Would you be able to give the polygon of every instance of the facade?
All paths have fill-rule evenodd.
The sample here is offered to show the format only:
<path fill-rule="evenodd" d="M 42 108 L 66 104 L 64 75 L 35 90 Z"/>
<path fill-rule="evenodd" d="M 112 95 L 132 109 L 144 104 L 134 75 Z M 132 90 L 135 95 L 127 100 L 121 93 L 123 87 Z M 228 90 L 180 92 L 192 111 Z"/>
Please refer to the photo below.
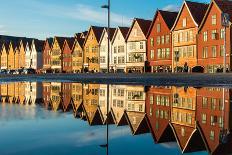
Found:
<path fill-rule="evenodd" d="M 83 63 L 84 59 L 83 61 L 84 52 L 83 45 L 85 38 L 81 37 L 76 37 L 75 40 L 74 45 L 72 51 L 72 72 L 74 73 L 78 73 L 83 72 Z"/>
<path fill-rule="evenodd" d="M 55 37 L 53 41 L 53 43 L 51 53 L 51 68 L 54 73 L 59 72 L 59 73 L 63 72 L 63 68 L 61 67 L 63 67 L 62 63 L 63 65 L 63 46 L 66 38 L 67 39 L 69 38 L 61 37 Z"/>
<path fill-rule="evenodd" d="M 118 27 L 115 31 L 114 35 L 112 39 L 112 48 L 110 57 L 111 61 L 111 65 L 110 63 L 111 69 L 115 72 L 126 72 L 126 67 L 127 49 L 126 36 L 127 36 L 129 29 L 128 27 Z"/>
<path fill-rule="evenodd" d="M 110 28 L 110 45 L 109 49 L 110 49 L 108 52 L 108 30 L 109 29 L 105 28 L 104 29 L 101 36 L 100 43 L 99 42 L 100 46 L 100 72 L 107 72 L 108 55 L 109 53 L 111 56 L 112 50 L 111 41 L 113 36 L 115 32 L 115 28 Z M 111 64 L 112 59 L 110 59 L 109 62 Z"/>
<path fill-rule="evenodd" d="M 71 97 L 73 108 L 74 116 L 77 117 L 78 117 L 78 113 L 79 113 L 82 107 L 83 101 L 83 85 L 80 83 L 72 83 L 72 92 L 71 90 L 72 94 L 71 93 L 72 97 L 72 99 Z"/>
<path fill-rule="evenodd" d="M 226 31 L 226 69 L 227 71 L 231 70 L 231 26 L 227 27 L 225 32 L 225 28 L 222 24 L 221 14 L 223 13 L 227 13 L 231 16 L 232 15 L 231 11 L 226 9 L 232 7 L 232 2 L 227 0 L 223 1 L 216 0 L 212 0 L 206 13 L 198 32 L 198 65 L 202 67 L 203 72 L 209 73 L 222 72 L 224 67 L 224 57 L 225 49 L 224 45 L 225 33 Z M 230 21 L 231 23 L 231 19 L 229 19 Z"/>
<path fill-rule="evenodd" d="M 15 56 L 17 57 L 17 53 L 18 55 L 17 50 L 18 52 L 17 47 L 17 42 L 11 41 L 10 40 L 9 48 L 8 57 L 7 55 L 8 60 L 7 58 L 8 64 L 7 68 L 10 70 L 12 69 L 16 69 L 16 65 Z"/>
<path fill-rule="evenodd" d="M 25 68 L 31 68 L 32 64 L 31 54 L 32 50 L 31 48 L 32 42 L 33 41 L 27 41 L 25 49 Z"/>
<path fill-rule="evenodd" d="M 46 71 L 51 70 L 51 49 L 53 41 L 53 38 L 47 38 L 44 45 L 43 52 L 43 68 L 44 72 L 48 72 Z"/>
<path fill-rule="evenodd" d="M 48 109 L 50 108 L 51 92 L 51 83 L 49 82 L 44 82 L 42 83 L 43 91 L 43 103 L 45 108 Z"/>
<path fill-rule="evenodd" d="M 25 52 L 27 41 L 29 41 L 29 39 L 21 39 L 19 45 L 19 59 L 18 57 L 19 61 L 18 60 L 19 64 L 18 68 L 25 68 L 26 64 L 25 63 Z"/>
<path fill-rule="evenodd" d="M 177 12 L 170 12 L 161 10 L 157 10 L 147 35 L 148 40 L 147 43 L 147 58 L 149 69 L 152 72 L 171 72 L 172 70 L 172 40 L 171 29 L 174 23 L 177 16 Z"/>
<path fill-rule="evenodd" d="M 62 64 L 63 72 L 67 73 L 71 73 L 72 71 L 72 51 L 75 39 L 73 38 L 68 38 L 70 39 L 65 39 L 63 47 L 63 62 Z"/>
<path fill-rule="evenodd" d="M 173 53 L 172 57 L 174 61 L 172 61 L 172 69 L 176 71 L 183 71 L 188 72 L 192 71 L 193 68 L 197 66 L 197 35 L 198 29 L 204 16 L 208 6 L 207 4 L 188 1 L 184 1 L 182 6 L 179 12 L 175 22 L 172 28 L 172 36 L 173 40 L 172 44 L 173 48 Z M 178 59 L 174 58 L 178 57 Z"/>
<path fill-rule="evenodd" d="M 91 26 L 89 29 L 89 30 L 84 43 L 84 71 L 87 72 L 89 71 L 94 72 L 99 72 L 100 68 L 99 58 L 100 40 L 102 33 L 104 29 L 104 27 Z"/>
<path fill-rule="evenodd" d="M 44 41 L 40 40 L 35 40 L 35 38 L 32 42 L 31 49 L 31 68 L 34 69 L 39 72 L 39 70 L 41 70 L 43 66 L 43 53 Z"/>
<path fill-rule="evenodd" d="M 50 105 L 52 110 L 54 111 L 58 111 L 58 110 L 62 109 L 62 104 L 61 106 L 62 98 L 62 83 L 58 82 L 52 82 L 51 85 L 51 96 Z"/>
<path fill-rule="evenodd" d="M 127 41 L 127 56 L 126 63 L 127 61 L 126 67 L 127 72 L 141 72 L 139 73 L 145 72 L 145 63 L 147 59 L 146 58 L 146 44 L 147 40 L 146 36 L 148 31 L 151 24 L 151 21 L 137 18 L 136 17 L 133 21 L 132 25 L 128 33 L 126 41 Z"/>
<path fill-rule="evenodd" d="M 4 42 L 2 47 L 1 56 L 1 69 L 8 69 L 8 60 L 9 46 L 9 42 Z"/>
<path fill-rule="evenodd" d="M 172 93 L 172 88 L 170 87 L 161 87 L 151 86 L 147 88 L 146 97 L 146 112 L 148 117 L 150 130 L 152 135 L 155 142 L 156 143 L 161 143 L 166 142 L 173 141 L 175 138 L 169 125 L 169 123 L 171 119 L 171 113 Z"/>
<path fill-rule="evenodd" d="M 72 98 L 72 84 L 70 83 L 62 83 L 62 92 L 61 90 L 62 98 L 62 107 L 64 108 L 62 108 L 64 112 L 69 111 L 72 109 L 71 96 Z"/>

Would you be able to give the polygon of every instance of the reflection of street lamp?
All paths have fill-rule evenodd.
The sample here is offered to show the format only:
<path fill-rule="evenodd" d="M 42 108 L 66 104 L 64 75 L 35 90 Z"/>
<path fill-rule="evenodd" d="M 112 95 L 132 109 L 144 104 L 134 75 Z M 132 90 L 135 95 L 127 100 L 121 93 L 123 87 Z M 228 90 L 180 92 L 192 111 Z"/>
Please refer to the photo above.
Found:
<path fill-rule="evenodd" d="M 108 39 L 108 49 L 107 64 L 107 73 L 111 72 L 110 71 L 109 67 L 110 59 L 110 0 L 108 0 L 108 4 L 106 5 L 101 6 L 101 8 L 107 9 L 108 11 L 108 25 L 107 29 Z"/>

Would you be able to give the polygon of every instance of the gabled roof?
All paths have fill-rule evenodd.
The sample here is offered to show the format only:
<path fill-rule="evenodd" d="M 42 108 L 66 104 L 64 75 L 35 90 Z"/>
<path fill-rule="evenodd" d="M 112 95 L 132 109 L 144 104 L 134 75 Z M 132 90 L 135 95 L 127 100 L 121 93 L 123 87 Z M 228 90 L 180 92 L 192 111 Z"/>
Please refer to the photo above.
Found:
<path fill-rule="evenodd" d="M 116 30 L 116 28 L 110 28 L 110 41 L 111 41 L 113 37 Z M 105 27 L 103 31 L 99 42 L 102 42 L 102 40 L 105 34 L 108 34 L 108 29 L 106 28 Z"/>
<path fill-rule="evenodd" d="M 86 36 L 84 44 L 86 43 L 88 37 L 91 30 L 92 29 L 98 43 L 99 43 L 102 33 L 105 27 L 91 26 L 90 27 L 88 33 Z"/>
<path fill-rule="evenodd" d="M 221 12 L 229 14 L 230 18 L 230 22 L 232 22 L 232 8 L 231 10 L 232 6 L 232 1 L 230 0 L 212 0 L 207 10 L 207 12 L 206 12 L 204 17 L 200 26 L 200 30 L 201 29 L 206 20 L 207 17 L 210 11 L 213 4 L 215 4 L 217 7 Z"/>
<path fill-rule="evenodd" d="M 120 27 L 116 28 L 116 29 L 111 41 L 114 42 L 116 36 L 118 32 L 119 31 L 120 31 L 124 39 L 126 39 L 128 33 L 130 28 L 128 27 Z"/>
<path fill-rule="evenodd" d="M 59 45 L 59 46 L 61 50 L 63 46 L 66 39 L 69 39 L 69 37 L 63 37 L 55 36 L 54 39 L 55 42 L 56 39 Z M 54 44 L 54 42 L 52 43 Z"/>
<path fill-rule="evenodd" d="M 31 43 L 34 38 L 22 38 L 20 41 L 20 45 L 23 46 L 24 50 L 26 47 L 27 42 L 30 42 Z"/>
<path fill-rule="evenodd" d="M 175 22 L 176 18 L 178 14 L 178 12 L 174 12 L 159 10 L 157 10 L 155 14 L 152 22 L 150 26 L 149 30 L 147 34 L 147 39 L 148 37 L 149 36 L 151 32 L 157 17 L 159 13 L 160 13 L 164 21 L 169 29 L 171 30 L 172 27 Z"/>
<path fill-rule="evenodd" d="M 42 52 L 43 50 L 43 46 L 44 48 L 45 41 L 41 40 L 34 39 L 33 42 L 37 53 L 38 52 Z"/>
<path fill-rule="evenodd" d="M 176 25 L 183 10 L 184 6 L 186 6 L 196 26 L 200 26 L 201 23 L 203 19 L 209 5 L 205 3 L 201 3 L 197 2 L 187 1 L 185 0 L 180 10 L 173 26 L 172 29 L 173 30 Z"/>
<path fill-rule="evenodd" d="M 143 33 L 146 38 L 149 29 L 152 22 L 151 20 L 147 20 L 139 18 L 134 18 L 133 23 L 132 21 L 132 26 L 131 26 L 126 38 L 126 41 L 129 37 L 130 33 L 131 32 L 133 28 L 135 23 L 137 22 Z"/>
<path fill-rule="evenodd" d="M 63 50 L 66 42 L 67 45 L 68 43 L 69 48 L 72 49 L 73 47 L 75 42 L 75 38 L 69 38 L 65 39 L 65 42 L 63 46 Z"/>

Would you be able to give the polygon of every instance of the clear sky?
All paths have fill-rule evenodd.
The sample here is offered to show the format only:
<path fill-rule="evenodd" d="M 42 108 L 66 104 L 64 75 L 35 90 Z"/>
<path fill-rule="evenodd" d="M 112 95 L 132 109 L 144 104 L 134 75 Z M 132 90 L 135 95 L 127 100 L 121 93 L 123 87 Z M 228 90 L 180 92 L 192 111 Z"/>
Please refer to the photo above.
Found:
<path fill-rule="evenodd" d="M 42 39 L 52 36 L 73 36 L 74 33 L 80 32 L 88 29 L 90 25 L 106 26 L 107 22 L 107 14 L 106 10 L 100 8 L 101 5 L 107 3 L 107 0 L 0 0 L 1 3 L 0 8 L 0 34 L 7 35 L 21 36 L 32 37 Z M 157 8 L 161 9 L 172 10 L 177 10 L 180 6 L 184 0 L 111 0 L 112 8 L 112 26 L 130 26 L 131 21 L 134 17 L 138 17 L 148 19 L 152 19 L 155 12 Z M 209 2 L 209 0 L 193 0 L 200 2 Z"/>

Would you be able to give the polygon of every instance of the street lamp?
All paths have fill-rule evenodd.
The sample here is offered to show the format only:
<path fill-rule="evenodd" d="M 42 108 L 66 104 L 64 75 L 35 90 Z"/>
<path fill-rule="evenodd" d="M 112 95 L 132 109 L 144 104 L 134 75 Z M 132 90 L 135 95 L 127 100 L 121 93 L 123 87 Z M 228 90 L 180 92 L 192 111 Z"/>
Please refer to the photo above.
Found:
<path fill-rule="evenodd" d="M 109 66 L 111 65 L 109 65 L 110 61 L 110 0 L 108 0 L 108 4 L 107 5 L 103 5 L 100 7 L 108 10 L 108 25 L 107 29 L 108 39 L 108 48 L 107 63 L 107 73 L 111 72 L 110 71 L 109 67 L 110 68 Z"/>
<path fill-rule="evenodd" d="M 108 0 L 108 4 L 106 5 L 101 6 L 101 8 L 107 9 L 108 11 L 108 25 L 107 29 L 108 37 L 108 48 L 107 63 L 107 73 L 110 73 L 110 66 L 109 68 L 110 64 L 110 0 Z M 108 117 L 109 113 L 109 84 L 107 84 L 107 113 L 106 117 L 107 129 L 107 145 L 106 152 L 107 152 L 106 154 L 108 155 L 109 153 L 108 144 L 109 146 L 109 127 L 108 123 L 109 123 Z"/>
<path fill-rule="evenodd" d="M 224 62 L 223 73 L 226 73 L 226 28 L 229 27 L 229 17 L 230 19 L 229 14 L 225 13 L 223 13 L 221 14 L 221 18 L 222 22 L 221 20 L 222 26 L 224 26 Z"/>

